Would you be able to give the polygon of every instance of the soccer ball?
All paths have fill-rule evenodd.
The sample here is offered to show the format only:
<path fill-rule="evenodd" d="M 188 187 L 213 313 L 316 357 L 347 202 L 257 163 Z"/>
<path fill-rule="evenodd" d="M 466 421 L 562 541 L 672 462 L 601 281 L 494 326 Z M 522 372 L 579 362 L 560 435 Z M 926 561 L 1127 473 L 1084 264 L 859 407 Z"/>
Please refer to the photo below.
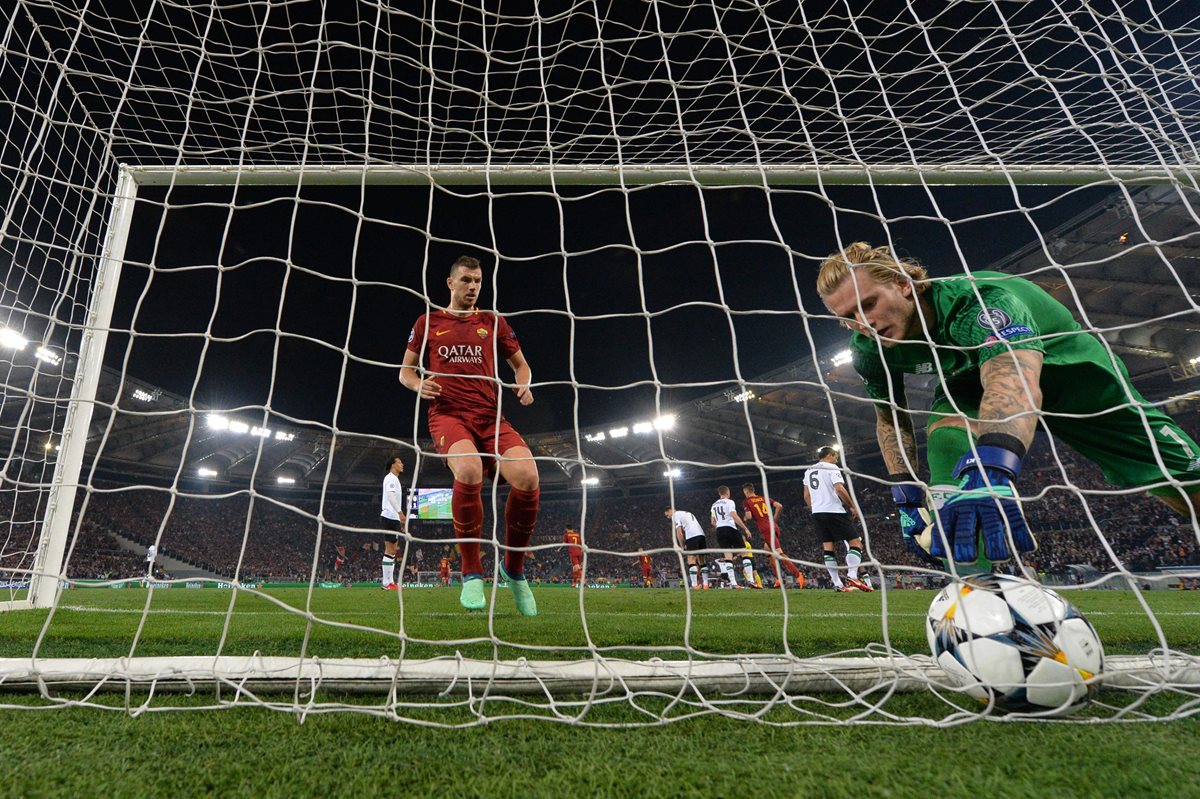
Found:
<path fill-rule="evenodd" d="M 933 657 L 952 682 L 968 695 L 1003 711 L 1052 716 L 1070 713 L 1082 708 L 1096 695 L 1098 684 L 1090 679 L 1103 669 L 1103 647 L 1093 627 L 1075 607 L 1054 592 L 1028 581 L 1001 575 L 986 574 L 950 584 L 938 593 L 927 612 L 926 631 Z"/>

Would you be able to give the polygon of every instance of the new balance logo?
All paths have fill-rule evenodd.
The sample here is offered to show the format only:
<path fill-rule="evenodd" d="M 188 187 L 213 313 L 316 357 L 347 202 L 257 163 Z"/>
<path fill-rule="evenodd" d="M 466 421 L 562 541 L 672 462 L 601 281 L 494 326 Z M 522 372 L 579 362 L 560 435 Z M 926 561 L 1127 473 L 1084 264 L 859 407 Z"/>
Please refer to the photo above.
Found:
<path fill-rule="evenodd" d="M 913 374 L 931 374 L 934 370 L 934 363 L 922 363 L 915 365 Z"/>

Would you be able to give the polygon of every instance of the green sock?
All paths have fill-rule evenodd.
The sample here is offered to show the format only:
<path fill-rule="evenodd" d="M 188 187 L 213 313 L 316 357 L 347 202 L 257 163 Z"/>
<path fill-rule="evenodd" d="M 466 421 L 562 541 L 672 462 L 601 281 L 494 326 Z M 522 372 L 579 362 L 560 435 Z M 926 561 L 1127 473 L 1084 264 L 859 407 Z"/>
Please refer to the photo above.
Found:
<path fill-rule="evenodd" d="M 969 451 L 970 439 L 966 429 L 944 426 L 929 432 L 926 456 L 930 471 L 929 486 L 953 486 L 957 482 L 953 476 L 954 469 L 962 455 Z"/>

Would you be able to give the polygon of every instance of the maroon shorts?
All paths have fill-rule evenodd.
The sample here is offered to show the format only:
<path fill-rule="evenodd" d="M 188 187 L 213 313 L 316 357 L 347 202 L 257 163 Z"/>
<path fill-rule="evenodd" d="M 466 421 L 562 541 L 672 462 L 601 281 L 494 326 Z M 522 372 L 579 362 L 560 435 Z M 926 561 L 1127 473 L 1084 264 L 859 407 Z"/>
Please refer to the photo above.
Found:
<path fill-rule="evenodd" d="M 483 459 L 486 470 L 491 471 L 494 467 L 494 454 L 503 454 L 514 447 L 527 447 L 526 442 L 505 418 L 501 418 L 498 426 L 494 415 L 472 414 L 455 415 L 430 411 L 428 421 L 435 447 L 440 454 L 445 455 L 456 442 L 470 439 Z"/>
<path fill-rule="evenodd" d="M 770 527 L 765 529 L 761 527 L 759 529 L 760 534 L 764 540 L 766 549 L 773 551 L 782 547 L 781 540 L 782 530 L 776 525 L 773 530 Z"/>

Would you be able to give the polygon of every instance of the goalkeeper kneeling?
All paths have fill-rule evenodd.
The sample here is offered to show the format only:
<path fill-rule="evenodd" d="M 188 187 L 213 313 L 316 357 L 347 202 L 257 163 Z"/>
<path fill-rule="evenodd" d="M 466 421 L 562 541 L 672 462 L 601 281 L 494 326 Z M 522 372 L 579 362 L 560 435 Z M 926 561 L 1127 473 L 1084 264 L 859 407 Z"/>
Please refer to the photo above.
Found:
<path fill-rule="evenodd" d="M 1016 489 L 1024 457 L 1040 420 L 1053 435 L 1099 466 L 1111 484 L 1145 488 L 1182 515 L 1200 514 L 1200 447 L 1170 417 L 1148 402 L 1134 389 L 1124 366 L 1095 335 L 1081 329 L 1068 309 L 1035 283 L 1001 273 L 980 271 L 932 280 L 918 262 L 896 258 L 889 249 L 858 242 L 824 260 L 816 285 L 828 309 L 853 331 L 850 342 L 854 366 L 876 404 L 877 436 L 886 466 L 896 482 L 892 489 L 907 546 L 934 565 L 946 556 L 958 563 L 976 563 L 981 538 L 986 559 L 1000 563 L 1038 546 L 1023 517 Z M 918 478 L 919 459 L 904 387 L 904 374 L 936 375 L 926 446 L 933 505 Z"/>

